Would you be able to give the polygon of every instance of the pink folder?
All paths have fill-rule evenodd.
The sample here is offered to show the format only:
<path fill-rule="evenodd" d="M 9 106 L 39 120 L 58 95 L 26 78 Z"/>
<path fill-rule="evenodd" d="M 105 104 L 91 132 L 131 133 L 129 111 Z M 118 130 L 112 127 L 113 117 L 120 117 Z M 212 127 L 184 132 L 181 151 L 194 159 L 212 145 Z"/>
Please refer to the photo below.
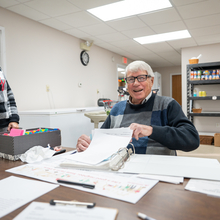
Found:
<path fill-rule="evenodd" d="M 20 129 L 13 129 L 13 127 L 10 131 L 10 136 L 19 136 L 24 135 L 25 131 L 26 130 Z"/>

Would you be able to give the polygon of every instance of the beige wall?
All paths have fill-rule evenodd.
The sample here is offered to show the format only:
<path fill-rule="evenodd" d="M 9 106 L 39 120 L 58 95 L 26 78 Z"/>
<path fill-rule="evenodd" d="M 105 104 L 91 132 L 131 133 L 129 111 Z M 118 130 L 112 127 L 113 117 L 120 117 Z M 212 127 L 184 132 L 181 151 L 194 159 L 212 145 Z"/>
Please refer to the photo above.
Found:
<path fill-rule="evenodd" d="M 182 49 L 182 97 L 183 109 L 186 114 L 187 108 L 187 89 L 186 72 L 186 68 L 187 64 L 189 64 L 188 60 L 192 57 L 199 56 L 197 55 L 202 54 L 202 56 L 199 61 L 199 63 L 216 62 L 220 62 L 220 44 L 211 44 L 213 45 L 208 45 L 195 47 L 187 48 Z M 216 127 L 216 123 L 220 123 L 220 118 L 218 117 L 195 117 L 194 123 L 196 127 L 199 132 L 209 132 L 213 133 L 220 132 L 220 128 Z M 203 111 L 204 112 L 208 112 L 212 111 L 219 112 L 220 110 L 220 101 L 197 101 L 196 103 L 195 101 L 196 107 L 202 107 Z M 212 96 L 213 95 L 220 95 L 220 85 L 213 85 L 211 86 L 197 86 L 195 87 L 199 90 L 203 90 L 207 91 L 207 94 Z"/>
<path fill-rule="evenodd" d="M 88 66 L 82 66 L 80 59 L 81 52 L 80 45 L 81 40 L 70 35 L 64 33 L 9 11 L 0 7 L 0 26 L 5 27 L 6 54 L 7 78 L 14 93 L 19 111 L 28 110 L 48 109 L 52 108 L 69 108 L 80 107 L 97 106 L 97 100 L 102 97 L 114 99 L 117 99 L 117 64 L 121 64 L 122 61 L 121 56 L 109 51 L 93 45 L 88 53 L 90 56 L 90 62 Z M 46 85 L 49 85 L 50 92 L 46 92 Z M 78 82 L 82 82 L 82 88 L 78 87 Z M 114 55 L 115 61 L 111 62 Z M 99 94 L 96 93 L 99 89 Z"/>

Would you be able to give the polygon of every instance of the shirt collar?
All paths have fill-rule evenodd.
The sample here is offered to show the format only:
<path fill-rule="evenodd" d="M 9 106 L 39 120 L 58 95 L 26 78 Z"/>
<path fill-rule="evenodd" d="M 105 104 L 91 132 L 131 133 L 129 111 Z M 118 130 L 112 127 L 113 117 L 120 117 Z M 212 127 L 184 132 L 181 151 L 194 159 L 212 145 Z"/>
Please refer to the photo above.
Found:
<path fill-rule="evenodd" d="M 141 103 L 142 104 L 146 103 L 152 95 L 152 90 L 150 93 Z M 134 105 L 131 100 L 132 98 L 130 95 L 129 98 L 127 102 L 128 102 L 133 105 Z"/>

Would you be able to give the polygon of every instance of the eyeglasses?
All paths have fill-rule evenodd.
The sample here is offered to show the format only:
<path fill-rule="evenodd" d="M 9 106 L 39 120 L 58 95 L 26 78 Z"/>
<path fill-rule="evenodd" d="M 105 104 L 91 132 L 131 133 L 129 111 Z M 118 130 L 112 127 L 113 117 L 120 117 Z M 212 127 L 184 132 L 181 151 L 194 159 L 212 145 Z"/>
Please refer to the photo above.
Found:
<path fill-rule="evenodd" d="M 152 76 L 148 75 L 140 75 L 136 77 L 130 76 L 132 77 L 126 77 L 125 79 L 128 84 L 134 83 L 136 78 L 138 81 L 139 82 L 143 82 L 147 80 L 147 78 L 150 78 Z"/>

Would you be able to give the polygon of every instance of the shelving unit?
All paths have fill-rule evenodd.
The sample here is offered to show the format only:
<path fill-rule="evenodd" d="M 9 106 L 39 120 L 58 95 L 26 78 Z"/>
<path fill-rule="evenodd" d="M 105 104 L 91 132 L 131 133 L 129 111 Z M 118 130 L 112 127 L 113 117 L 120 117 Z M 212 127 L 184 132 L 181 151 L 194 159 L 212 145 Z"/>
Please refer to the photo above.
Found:
<path fill-rule="evenodd" d="M 211 63 L 207 63 L 195 64 L 187 65 L 187 116 L 193 123 L 193 117 L 197 116 L 202 117 L 220 117 L 220 107 L 218 111 L 219 112 L 210 112 L 194 113 L 193 114 L 192 109 L 194 106 L 194 101 L 199 100 L 205 100 L 218 101 L 220 106 L 220 97 L 219 95 L 213 96 L 200 97 L 198 96 L 194 97 L 193 94 L 195 84 L 196 85 L 214 85 L 219 84 L 220 86 L 220 79 L 206 80 L 190 80 L 190 71 L 207 70 L 220 69 L 220 62 L 213 62 Z"/>

